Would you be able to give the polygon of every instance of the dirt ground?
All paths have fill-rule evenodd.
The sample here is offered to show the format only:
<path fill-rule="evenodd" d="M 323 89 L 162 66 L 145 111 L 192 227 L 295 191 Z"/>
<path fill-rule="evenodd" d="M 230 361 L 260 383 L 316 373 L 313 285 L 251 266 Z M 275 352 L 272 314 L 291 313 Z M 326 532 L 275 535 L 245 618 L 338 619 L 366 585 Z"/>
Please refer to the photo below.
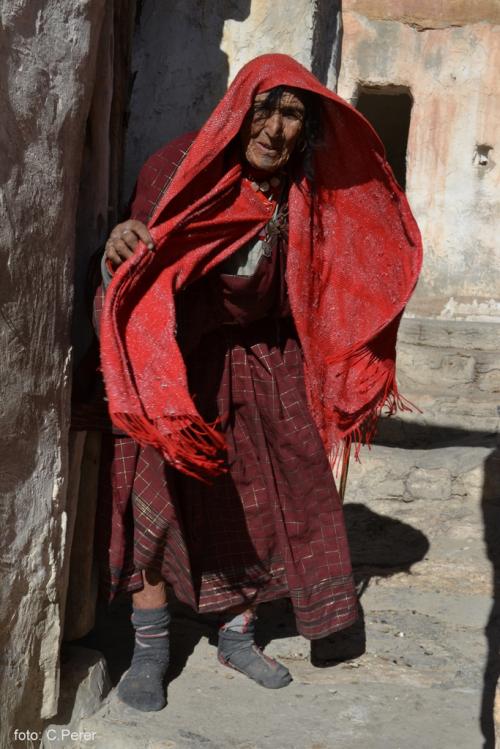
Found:
<path fill-rule="evenodd" d="M 410 503 L 381 501 L 365 504 L 348 500 L 345 508 L 360 597 L 361 617 L 355 628 L 312 645 L 296 633 L 287 600 L 260 607 L 259 638 L 267 652 L 281 659 L 292 672 L 294 681 L 283 690 L 269 691 L 217 663 L 214 620 L 198 618 L 177 604 L 172 629 L 172 660 L 169 676 L 167 707 L 160 712 L 144 714 L 122 705 L 113 689 L 96 714 L 79 722 L 78 730 L 95 734 L 91 739 L 56 744 L 77 749 L 336 749 L 494 749 L 493 700 L 498 671 L 497 603 L 492 598 L 492 566 L 500 511 L 498 505 L 478 506 L 460 497 L 443 501 L 418 500 Z M 85 644 L 101 651 L 106 657 L 112 681 L 116 683 L 128 665 L 132 643 L 127 607 L 123 604 L 101 614 L 98 627 Z"/>

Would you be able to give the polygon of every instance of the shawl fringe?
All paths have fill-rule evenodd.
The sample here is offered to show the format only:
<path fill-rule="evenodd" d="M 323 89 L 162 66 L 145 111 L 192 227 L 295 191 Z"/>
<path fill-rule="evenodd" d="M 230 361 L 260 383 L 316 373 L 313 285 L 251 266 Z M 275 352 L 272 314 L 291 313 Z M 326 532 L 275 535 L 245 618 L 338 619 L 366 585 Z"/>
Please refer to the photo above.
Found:
<path fill-rule="evenodd" d="M 208 425 L 199 415 L 163 417 L 152 422 L 145 418 L 135 414 L 125 413 L 113 413 L 113 421 L 116 427 L 121 429 L 141 445 L 150 445 L 161 451 L 167 462 L 188 475 L 207 481 L 227 471 L 225 460 L 221 455 L 225 449 L 225 441 L 222 434 L 215 427 L 216 423 Z"/>
<path fill-rule="evenodd" d="M 399 412 L 415 412 L 422 413 L 421 409 L 399 392 L 395 376 L 395 367 L 393 362 L 390 370 L 385 375 L 379 390 L 379 394 L 368 409 L 346 429 L 339 439 L 334 442 L 329 453 L 329 461 L 337 477 L 340 469 L 344 470 L 345 464 L 353 448 L 356 462 L 360 462 L 360 452 L 362 447 L 366 446 L 370 449 L 377 431 L 379 419 L 389 417 Z M 372 352 L 368 351 L 368 347 L 364 347 L 352 355 L 351 361 L 359 361 L 369 355 L 372 360 L 376 359 Z"/>

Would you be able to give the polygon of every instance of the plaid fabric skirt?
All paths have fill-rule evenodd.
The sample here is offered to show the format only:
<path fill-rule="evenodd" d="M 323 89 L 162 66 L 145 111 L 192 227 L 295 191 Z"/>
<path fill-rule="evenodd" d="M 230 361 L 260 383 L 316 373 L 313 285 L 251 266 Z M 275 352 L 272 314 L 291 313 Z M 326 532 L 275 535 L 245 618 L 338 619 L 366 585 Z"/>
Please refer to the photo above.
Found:
<path fill-rule="evenodd" d="M 129 437 L 106 436 L 102 457 L 98 537 L 103 587 L 109 598 L 122 591 L 133 591 L 142 588 L 141 570 L 151 568 L 162 574 L 178 598 L 201 613 L 221 611 L 243 604 L 254 604 L 286 596 L 291 599 L 299 632 L 312 640 L 351 625 L 357 616 L 357 605 L 341 504 L 325 452 L 306 402 L 301 349 L 290 321 L 264 320 L 246 327 L 226 325 L 205 337 L 187 360 L 190 388 L 200 413 L 209 421 L 219 416 L 227 444 L 228 472 L 209 484 L 188 477 L 167 466 L 155 448 L 137 446 Z"/>

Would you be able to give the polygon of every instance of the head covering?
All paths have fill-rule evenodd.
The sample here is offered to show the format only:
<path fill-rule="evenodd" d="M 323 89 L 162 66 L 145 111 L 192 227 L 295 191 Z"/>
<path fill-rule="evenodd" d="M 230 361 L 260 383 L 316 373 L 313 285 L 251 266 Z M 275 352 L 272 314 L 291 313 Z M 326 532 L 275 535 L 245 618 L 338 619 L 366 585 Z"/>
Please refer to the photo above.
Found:
<path fill-rule="evenodd" d="M 204 423 L 189 395 L 185 365 L 175 339 L 174 293 L 213 268 L 255 235 L 270 219 L 269 210 L 242 178 L 242 164 L 234 149 L 226 148 L 237 136 L 255 95 L 279 85 L 303 89 L 321 97 L 322 143 L 313 151 L 314 183 L 303 175 L 292 182 L 289 193 L 289 236 L 287 280 L 290 305 L 303 350 L 309 407 L 330 456 L 344 443 L 369 439 L 384 405 L 391 412 L 403 404 L 398 395 L 395 380 L 395 344 L 400 317 L 414 287 L 421 264 L 421 237 L 404 195 L 386 161 L 383 146 L 370 125 L 353 107 L 322 85 L 309 71 L 287 55 L 274 54 L 257 57 L 243 68 L 192 143 L 148 224 L 156 249 L 150 252 L 141 242 L 132 258 L 119 267 L 107 292 L 101 325 L 101 357 L 112 422 L 142 444 L 152 444 L 162 451 L 166 460 L 181 470 L 198 476 L 215 475 L 222 467 L 220 452 L 224 439 L 214 426 Z"/>

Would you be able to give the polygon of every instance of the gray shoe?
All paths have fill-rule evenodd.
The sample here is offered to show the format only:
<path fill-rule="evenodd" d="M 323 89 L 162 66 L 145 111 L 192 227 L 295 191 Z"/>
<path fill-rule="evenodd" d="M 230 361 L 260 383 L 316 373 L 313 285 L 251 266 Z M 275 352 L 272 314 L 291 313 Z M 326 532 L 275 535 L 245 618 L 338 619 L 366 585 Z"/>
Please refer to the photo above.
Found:
<path fill-rule="evenodd" d="M 265 655 L 255 644 L 251 632 L 242 633 L 221 629 L 219 633 L 218 646 L 218 659 L 220 663 L 244 674 L 266 688 L 275 689 L 285 687 L 292 681 L 292 677 L 288 669 L 275 660 Z"/>
<path fill-rule="evenodd" d="M 170 616 L 166 604 L 155 609 L 142 609 L 133 607 L 132 624 L 135 630 L 135 646 L 131 666 L 118 685 L 118 696 L 126 704 L 140 711 L 157 711 L 163 709 L 166 704 L 166 698 L 164 680 L 169 665 L 169 630 Z"/>
<path fill-rule="evenodd" d="M 140 711 L 158 711 L 163 709 L 166 705 L 166 697 L 164 683 L 165 668 L 152 663 L 144 663 L 139 666 L 131 667 L 120 682 L 117 690 L 119 698 L 126 704 Z"/>

